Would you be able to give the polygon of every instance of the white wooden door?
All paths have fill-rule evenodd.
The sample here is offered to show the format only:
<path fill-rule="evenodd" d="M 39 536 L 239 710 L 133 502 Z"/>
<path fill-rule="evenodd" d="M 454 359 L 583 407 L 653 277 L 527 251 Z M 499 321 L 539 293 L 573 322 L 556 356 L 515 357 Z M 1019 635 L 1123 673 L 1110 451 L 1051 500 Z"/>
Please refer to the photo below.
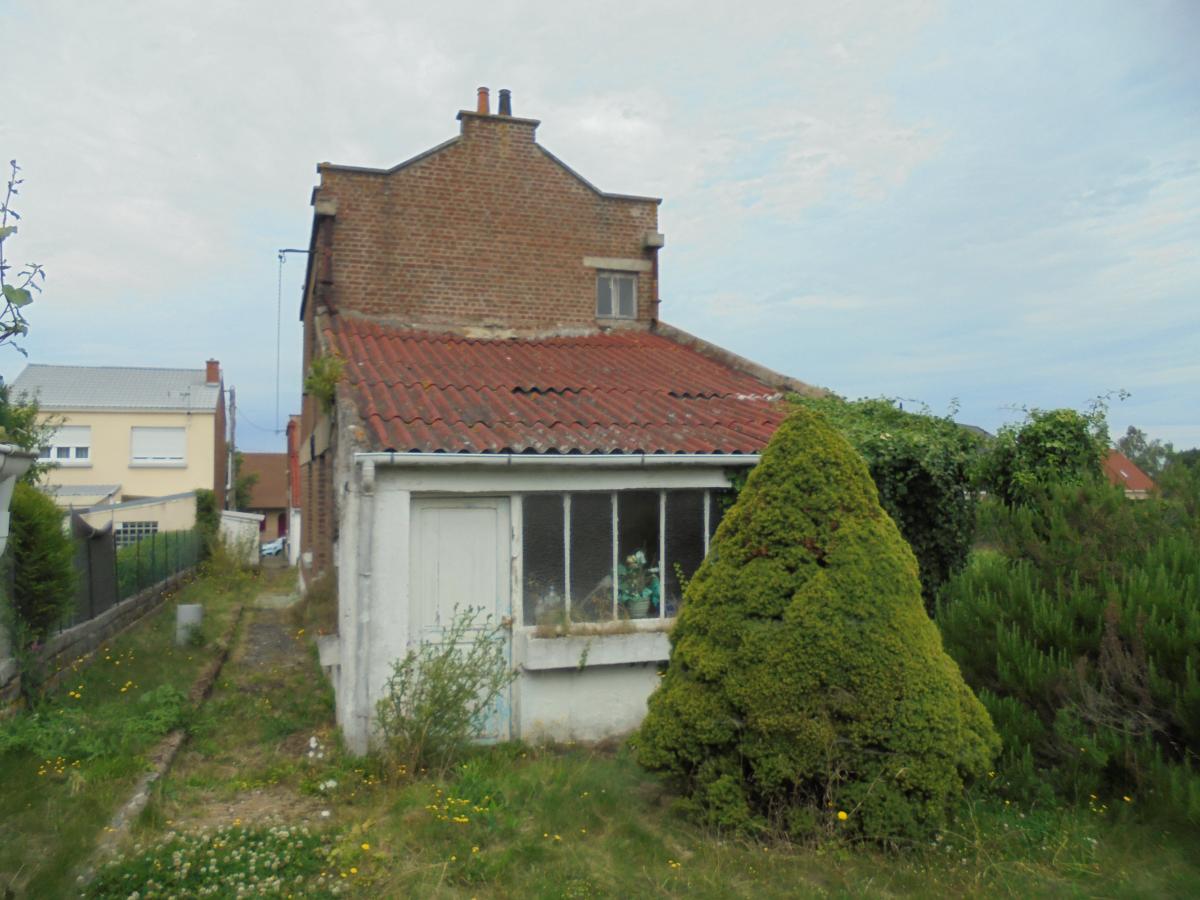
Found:
<path fill-rule="evenodd" d="M 493 628 L 511 616 L 510 502 L 505 498 L 413 499 L 410 527 L 411 576 L 410 595 L 410 640 L 440 642 L 442 633 L 453 621 L 456 609 L 478 609 L 477 620 L 481 627 L 489 614 Z M 482 735 L 485 740 L 506 740 L 510 735 L 511 695 L 507 689 L 491 710 Z M 506 659 L 511 666 L 511 629 L 503 629 Z"/>

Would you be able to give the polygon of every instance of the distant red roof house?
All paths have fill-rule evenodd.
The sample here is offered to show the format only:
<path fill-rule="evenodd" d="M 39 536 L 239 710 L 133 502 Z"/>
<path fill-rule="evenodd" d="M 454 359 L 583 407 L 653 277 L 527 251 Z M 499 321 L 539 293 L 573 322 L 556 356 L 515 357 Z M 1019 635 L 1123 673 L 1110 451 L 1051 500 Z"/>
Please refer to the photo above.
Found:
<path fill-rule="evenodd" d="M 242 454 L 241 474 L 245 476 L 255 476 L 255 481 L 251 488 L 248 510 L 265 516 L 260 525 L 260 539 L 266 542 L 287 534 L 288 480 L 288 458 L 286 453 L 259 453 L 247 452 Z"/>
<path fill-rule="evenodd" d="M 1123 487 L 1128 498 L 1135 499 L 1145 499 L 1156 487 L 1154 482 L 1125 455 L 1114 449 L 1110 449 L 1103 463 L 1105 475 L 1112 484 Z"/>

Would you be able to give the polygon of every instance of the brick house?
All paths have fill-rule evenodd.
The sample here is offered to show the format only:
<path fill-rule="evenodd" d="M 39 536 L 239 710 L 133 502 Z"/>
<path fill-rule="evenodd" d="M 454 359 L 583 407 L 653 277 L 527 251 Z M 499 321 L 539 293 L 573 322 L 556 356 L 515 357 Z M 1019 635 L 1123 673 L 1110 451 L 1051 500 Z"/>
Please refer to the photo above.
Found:
<path fill-rule="evenodd" d="M 334 681 L 338 719 L 351 750 L 366 750 L 373 708 L 394 660 L 416 641 L 437 638 L 457 607 L 479 607 L 509 628 L 507 650 L 521 673 L 488 724 L 492 738 L 594 739 L 634 728 L 643 716 L 685 580 L 699 567 L 718 522 L 731 473 L 752 465 L 782 417 L 784 392 L 816 390 L 671 327 L 660 320 L 658 199 L 602 192 L 535 142 L 536 120 L 514 117 L 504 90 L 498 114 L 490 114 L 486 89 L 481 89 L 476 110 L 459 112 L 460 135 L 386 171 L 320 163 L 302 315 L 305 372 L 319 356 L 338 354 L 345 367 L 328 408 L 306 394 L 299 429 L 303 577 L 336 571 L 339 632 L 322 640 L 322 661 Z"/>

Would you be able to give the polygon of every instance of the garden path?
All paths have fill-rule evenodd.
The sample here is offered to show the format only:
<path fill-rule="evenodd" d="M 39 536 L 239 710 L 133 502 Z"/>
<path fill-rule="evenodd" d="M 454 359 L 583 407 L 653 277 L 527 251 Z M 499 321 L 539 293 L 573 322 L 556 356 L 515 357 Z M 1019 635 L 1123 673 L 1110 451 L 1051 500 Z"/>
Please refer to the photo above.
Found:
<path fill-rule="evenodd" d="M 248 608 L 234 648 L 211 698 L 201 711 L 192 738 L 163 784 L 156 815 L 161 825 L 188 831 L 223 825 L 282 821 L 289 824 L 317 823 L 330 816 L 328 800 L 304 792 L 306 774 L 316 755 L 333 745 L 331 719 L 324 677 L 317 667 L 303 629 L 296 626 L 295 593 L 276 590 L 270 580 Z"/>

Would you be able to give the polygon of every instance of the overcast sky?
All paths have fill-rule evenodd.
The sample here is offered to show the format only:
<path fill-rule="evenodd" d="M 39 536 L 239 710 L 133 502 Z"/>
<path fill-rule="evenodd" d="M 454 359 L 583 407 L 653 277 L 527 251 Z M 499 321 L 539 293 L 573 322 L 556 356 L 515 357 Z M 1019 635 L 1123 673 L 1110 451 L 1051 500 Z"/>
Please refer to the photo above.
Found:
<path fill-rule="evenodd" d="M 1200 441 L 1200 2 L 701 2 L 418 4 L 354 2 L 0 2 L 4 87 L 0 97 L 0 159 L 17 158 L 24 169 L 21 233 L 7 244 L 12 262 L 43 262 L 47 289 L 30 309 L 29 362 L 197 367 L 216 356 L 239 396 L 238 443 L 250 450 L 284 449 L 275 429 L 298 404 L 302 256 L 283 266 L 281 419 L 275 415 L 277 248 L 307 246 L 317 161 L 388 167 L 458 133 L 455 112 L 473 106 L 476 85 L 512 88 L 515 114 L 541 119 L 538 141 L 605 191 L 661 196 L 663 319 L 779 370 L 852 397 L 887 395 L 922 402 L 990 430 L 1019 416 L 1015 407 L 1083 406 L 1097 394 L 1124 389 L 1133 395 L 1109 410 L 1114 437 L 1132 423 L 1182 449 Z M 3 348 L 0 373 L 14 379 L 27 360 Z"/>

